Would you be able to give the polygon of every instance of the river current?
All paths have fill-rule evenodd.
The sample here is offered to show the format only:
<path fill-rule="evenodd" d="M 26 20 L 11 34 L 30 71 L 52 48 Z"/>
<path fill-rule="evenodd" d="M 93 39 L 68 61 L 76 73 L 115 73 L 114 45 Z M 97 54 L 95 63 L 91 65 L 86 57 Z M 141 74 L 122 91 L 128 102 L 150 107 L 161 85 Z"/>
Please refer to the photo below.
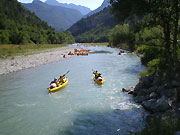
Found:
<path fill-rule="evenodd" d="M 139 74 L 145 68 L 141 65 L 140 58 L 134 54 L 130 53 L 122 55 L 118 55 L 119 49 L 104 47 L 89 46 L 84 48 L 94 51 L 105 52 L 107 51 L 112 53 L 98 53 L 90 54 L 87 56 L 77 56 L 58 62 L 51 63 L 28 69 L 0 76 L 0 135 L 127 135 L 141 130 L 145 122 L 144 118 L 146 113 L 141 106 L 135 104 L 132 96 L 122 92 L 122 88 L 137 85 Z M 51 94 L 46 90 L 51 80 L 67 72 L 69 70 L 70 71 L 67 75 L 69 82 L 67 86 L 61 90 Z M 105 80 L 102 86 L 97 85 L 93 80 L 92 69 L 97 70 L 101 73 Z"/>

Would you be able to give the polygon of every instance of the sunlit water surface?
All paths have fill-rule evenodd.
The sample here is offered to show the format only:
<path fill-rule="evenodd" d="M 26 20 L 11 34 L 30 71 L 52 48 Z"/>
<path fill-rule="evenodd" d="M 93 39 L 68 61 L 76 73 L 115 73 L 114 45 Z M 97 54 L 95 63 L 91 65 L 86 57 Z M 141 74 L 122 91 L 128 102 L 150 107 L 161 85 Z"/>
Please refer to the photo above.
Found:
<path fill-rule="evenodd" d="M 0 76 L 0 135 L 127 135 L 133 132 L 141 130 L 144 125 L 144 121 L 145 111 L 133 101 L 133 97 L 121 91 L 123 87 L 134 86 L 138 81 L 139 74 L 144 68 L 140 63 L 140 58 L 133 54 L 117 55 L 119 49 L 104 47 L 85 47 L 94 51 L 109 51 L 113 53 L 105 53 L 91 54 L 87 56 L 76 56 L 66 60 L 59 62 L 52 63 L 21 71 Z M 69 78 L 69 84 L 63 89 L 50 95 L 46 89 L 51 80 L 68 71 L 70 69 L 70 73 L 66 76 Z M 92 69 L 100 71 L 105 80 L 104 84 L 101 86 L 95 84 L 93 80 Z"/>

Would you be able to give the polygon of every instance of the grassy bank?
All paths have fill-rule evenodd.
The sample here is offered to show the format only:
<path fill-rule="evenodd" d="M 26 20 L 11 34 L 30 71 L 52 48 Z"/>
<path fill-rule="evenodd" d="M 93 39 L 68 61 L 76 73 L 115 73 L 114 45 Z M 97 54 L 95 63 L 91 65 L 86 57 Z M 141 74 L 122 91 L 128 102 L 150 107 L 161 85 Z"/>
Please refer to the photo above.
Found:
<path fill-rule="evenodd" d="M 9 56 L 23 55 L 27 55 L 34 54 L 38 52 L 43 50 L 56 48 L 63 47 L 67 46 L 67 44 L 41 44 L 35 45 L 37 44 L 22 45 L 18 45 L 6 44 L 2 44 L 4 45 L 0 45 L 0 56 L 1 58 L 5 58 Z"/>

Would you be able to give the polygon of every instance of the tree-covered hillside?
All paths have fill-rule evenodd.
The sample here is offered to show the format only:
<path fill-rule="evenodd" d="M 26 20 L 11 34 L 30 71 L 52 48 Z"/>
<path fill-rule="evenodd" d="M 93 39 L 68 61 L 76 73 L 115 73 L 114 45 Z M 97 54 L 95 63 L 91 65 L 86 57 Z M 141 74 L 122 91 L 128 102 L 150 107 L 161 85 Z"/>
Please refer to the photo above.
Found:
<path fill-rule="evenodd" d="M 61 43 L 68 42 L 68 38 L 70 42 L 74 40 L 69 32 L 63 32 L 57 33 L 50 27 L 49 27 L 47 23 L 42 21 L 34 14 L 24 8 L 21 4 L 16 1 L 18 0 L 1 0 L 0 3 L 0 44 L 22 44 L 33 43 L 37 44 L 44 43 Z"/>
<path fill-rule="evenodd" d="M 58 6 L 54 6 L 46 4 L 38 0 L 34 0 L 32 3 L 28 4 L 23 4 L 25 8 L 36 14 L 39 18 L 46 22 L 51 26 L 57 30 L 55 31 L 62 31 L 67 29 L 76 22 L 82 18 L 82 13 L 81 15 L 80 11 L 73 9 Z"/>
<path fill-rule="evenodd" d="M 108 34 L 113 27 L 117 24 L 115 19 L 113 15 L 111 14 L 110 9 L 108 6 L 107 8 L 106 8 L 100 12 L 86 18 L 84 18 L 79 21 L 72 26 L 69 30 L 72 34 L 74 37 L 75 35 L 76 42 L 108 42 Z"/>

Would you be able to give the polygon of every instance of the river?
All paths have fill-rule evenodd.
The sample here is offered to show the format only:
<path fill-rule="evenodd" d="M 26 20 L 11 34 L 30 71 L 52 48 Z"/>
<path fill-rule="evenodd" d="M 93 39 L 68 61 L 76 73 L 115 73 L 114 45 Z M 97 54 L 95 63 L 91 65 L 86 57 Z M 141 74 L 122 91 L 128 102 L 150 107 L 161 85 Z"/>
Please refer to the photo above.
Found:
<path fill-rule="evenodd" d="M 76 56 L 65 60 L 44 65 L 0 76 L 0 135 L 127 135 L 133 132 L 141 130 L 145 122 L 144 118 L 146 114 L 142 107 L 134 103 L 132 96 L 122 92 L 123 87 L 135 86 L 138 81 L 139 73 L 145 68 L 141 65 L 139 57 L 134 54 L 129 53 L 124 55 L 117 55 L 119 49 L 104 47 L 87 46 L 86 49 L 90 49 L 93 51 L 108 51 L 112 53 L 102 53 L 90 54 L 87 56 Z M 46 89 L 50 81 L 68 71 L 69 69 L 71 71 L 66 75 L 69 79 L 69 84 L 63 89 L 55 93 L 49 94 Z M 101 73 L 105 80 L 104 84 L 100 86 L 94 83 L 93 78 L 92 69 L 97 70 Z"/>

